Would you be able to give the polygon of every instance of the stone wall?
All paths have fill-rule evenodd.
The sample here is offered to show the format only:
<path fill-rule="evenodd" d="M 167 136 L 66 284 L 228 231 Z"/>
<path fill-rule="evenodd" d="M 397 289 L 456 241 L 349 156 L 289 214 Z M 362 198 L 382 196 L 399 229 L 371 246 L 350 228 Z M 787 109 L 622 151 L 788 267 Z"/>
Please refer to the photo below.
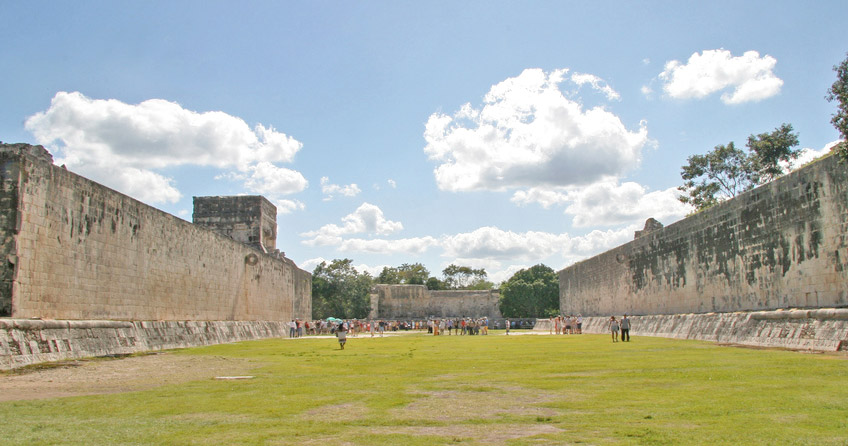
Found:
<path fill-rule="evenodd" d="M 288 328 L 286 322 L 278 321 L 118 321 L 89 320 L 71 321 L 0 319 L 0 371 L 43 362 L 76 359 L 88 357 L 128 354 L 149 351 L 217 344 L 274 337 L 288 337 Z"/>
<path fill-rule="evenodd" d="M 560 307 L 563 314 L 582 314 L 586 316 L 674 314 L 848 306 L 848 167 L 833 157 L 827 157 L 777 180 L 671 225 L 648 233 L 631 242 L 559 271 L 560 289 Z"/>
<path fill-rule="evenodd" d="M 375 319 L 425 319 L 431 317 L 443 318 L 448 317 L 487 317 L 491 319 L 500 319 L 501 315 L 498 306 L 499 290 L 491 290 L 476 291 L 470 290 L 428 290 L 424 285 L 376 285 L 372 291 L 371 298 L 372 308 L 371 317 Z"/>
<path fill-rule="evenodd" d="M 638 343 L 638 336 L 653 336 L 697 340 L 747 346 L 785 348 L 799 350 L 829 351 L 848 350 L 848 309 L 830 309 L 804 310 L 800 309 L 767 311 L 635 316 L 631 318 L 631 336 L 637 337 L 634 341 Z M 609 336 L 608 325 L 608 317 L 584 317 L 583 333 L 602 333 Z"/>
<path fill-rule="evenodd" d="M 0 232 L 3 263 L 0 267 L 1 292 L 0 309 L 5 308 L 3 315 L 19 318 L 200 321 L 278 321 L 311 317 L 311 275 L 284 257 L 271 255 L 158 210 L 29 154 L 4 146 L 0 154 Z"/>
<path fill-rule="evenodd" d="M 192 223 L 207 228 L 227 236 L 241 243 L 254 246 L 267 253 L 273 253 L 276 248 L 276 236 L 277 232 L 276 215 L 277 211 L 275 206 L 262 196 L 210 196 L 206 197 L 193 197 L 193 210 Z"/>

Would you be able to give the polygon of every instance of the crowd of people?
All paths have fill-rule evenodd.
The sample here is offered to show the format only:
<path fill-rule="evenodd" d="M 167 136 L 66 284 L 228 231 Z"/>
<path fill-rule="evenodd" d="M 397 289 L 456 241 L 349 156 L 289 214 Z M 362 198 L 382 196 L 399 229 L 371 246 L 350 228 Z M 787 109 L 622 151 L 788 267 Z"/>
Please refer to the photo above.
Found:
<path fill-rule="evenodd" d="M 294 319 L 289 322 L 289 337 L 294 338 L 310 335 L 335 335 L 338 339 L 343 350 L 347 337 L 365 333 L 375 336 L 382 336 L 387 332 L 420 330 L 436 336 L 443 335 L 488 335 L 490 321 L 487 317 L 479 318 L 461 317 L 463 318 L 433 318 L 425 320 L 341 320 L 332 318 L 325 320 L 306 320 Z M 550 317 L 549 333 L 558 335 L 582 334 L 583 319 L 581 314 L 574 315 Z M 619 342 L 619 332 L 621 342 L 630 342 L 631 321 L 626 314 L 620 320 L 613 316 L 607 321 L 607 329 L 611 334 L 613 342 Z M 515 322 L 505 319 L 506 336 Z"/>
<path fill-rule="evenodd" d="M 578 314 L 577 316 L 571 315 L 565 316 L 561 315 L 550 318 L 550 334 L 582 334 L 582 328 L 583 320 L 582 315 Z"/>

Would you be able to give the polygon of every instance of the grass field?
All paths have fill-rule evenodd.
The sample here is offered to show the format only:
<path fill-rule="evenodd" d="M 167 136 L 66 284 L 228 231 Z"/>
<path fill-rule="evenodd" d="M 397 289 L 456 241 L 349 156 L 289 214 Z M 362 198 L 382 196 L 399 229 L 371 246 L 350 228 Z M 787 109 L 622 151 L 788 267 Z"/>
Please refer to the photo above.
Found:
<path fill-rule="evenodd" d="M 848 445 L 848 360 L 846 356 L 737 348 L 699 342 L 639 337 L 628 343 L 612 343 L 607 336 L 503 336 L 503 331 L 487 336 L 429 336 L 417 334 L 377 338 L 350 338 L 343 352 L 333 338 L 278 339 L 182 350 L 171 354 L 196 358 L 210 355 L 251 361 L 253 379 L 233 381 L 207 379 L 130 393 L 0 403 L 1 444 L 79 444 L 368 445 L 544 445 L 565 444 L 630 445 Z"/>

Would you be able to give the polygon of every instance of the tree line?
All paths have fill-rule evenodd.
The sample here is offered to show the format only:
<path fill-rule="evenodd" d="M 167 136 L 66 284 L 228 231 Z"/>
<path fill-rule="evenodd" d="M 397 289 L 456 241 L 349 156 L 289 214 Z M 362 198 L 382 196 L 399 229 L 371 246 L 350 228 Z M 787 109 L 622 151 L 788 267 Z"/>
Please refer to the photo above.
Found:
<path fill-rule="evenodd" d="M 314 269 L 312 279 L 312 294 L 313 318 L 322 319 L 329 317 L 362 319 L 367 317 L 370 311 L 370 290 L 374 284 L 393 284 L 424 285 L 430 290 L 485 290 L 497 288 L 495 284 L 487 280 L 486 270 L 451 264 L 442 271 L 442 279 L 430 275 L 426 267 L 420 263 L 406 264 L 396 267 L 385 267 L 376 278 L 366 271 L 360 272 L 356 270 L 351 259 L 335 259 L 329 263 L 323 262 Z M 505 317 L 539 317 L 554 314 L 558 311 L 559 304 L 558 277 L 550 267 L 540 264 L 533 267 L 521 270 L 500 285 L 500 312 Z"/>

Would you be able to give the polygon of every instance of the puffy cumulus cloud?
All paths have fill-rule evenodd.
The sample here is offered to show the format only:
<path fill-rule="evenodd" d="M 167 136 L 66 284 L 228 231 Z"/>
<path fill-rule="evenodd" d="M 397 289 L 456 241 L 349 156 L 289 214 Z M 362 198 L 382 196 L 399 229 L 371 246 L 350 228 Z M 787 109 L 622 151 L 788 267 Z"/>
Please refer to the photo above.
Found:
<path fill-rule="evenodd" d="M 277 208 L 278 214 L 288 214 L 296 211 L 305 209 L 305 204 L 298 200 L 278 199 L 274 203 Z"/>
<path fill-rule="evenodd" d="M 175 202 L 180 196 L 172 181 L 154 170 L 183 165 L 209 166 L 224 169 L 234 169 L 242 175 L 249 190 L 272 194 L 285 194 L 301 191 L 307 186 L 300 173 L 276 167 L 272 163 L 292 161 L 303 144 L 288 136 L 260 123 L 251 129 L 242 119 L 217 111 L 200 113 L 182 108 L 179 104 L 161 99 L 150 99 L 134 105 L 115 100 L 90 99 L 78 92 L 59 92 L 54 97 L 49 108 L 28 118 L 24 125 L 39 142 L 57 152 L 57 163 L 64 163 L 71 169 L 146 201 L 155 202 Z"/>
<path fill-rule="evenodd" d="M 342 240 L 338 245 L 338 249 L 343 252 L 359 252 L 388 255 L 393 254 L 422 254 L 432 247 L 438 246 L 439 242 L 436 238 L 428 236 L 422 237 L 389 240 L 385 239 L 350 239 Z"/>
<path fill-rule="evenodd" d="M 649 192 L 644 186 L 633 182 L 618 183 L 614 180 L 596 182 L 587 186 L 550 189 L 546 188 L 534 188 L 516 191 L 510 201 L 518 205 L 538 204 L 547 209 L 553 206 L 565 205 L 565 214 L 573 215 L 573 224 L 577 227 L 600 226 L 611 226 L 623 224 L 634 224 L 651 217 L 661 220 L 669 220 L 676 221 L 692 211 L 691 207 L 685 205 L 678 200 L 679 191 L 675 188 Z"/>
<path fill-rule="evenodd" d="M 830 153 L 833 148 L 841 142 L 841 140 L 837 140 L 826 144 L 822 149 L 817 150 L 809 148 L 802 148 L 798 158 L 790 163 L 780 162 L 784 169 L 791 170 L 797 169 L 814 160 Z"/>
<path fill-rule="evenodd" d="M 567 203 L 572 200 L 569 194 L 562 189 L 558 190 L 546 188 L 533 188 L 526 190 L 520 190 L 515 192 L 510 201 L 518 205 L 524 205 L 536 203 L 547 209 L 553 206 Z"/>
<path fill-rule="evenodd" d="M 361 189 L 354 183 L 342 186 L 341 185 L 331 184 L 328 177 L 322 177 L 320 181 L 322 188 L 322 193 L 326 196 L 323 201 L 329 201 L 333 199 L 335 195 L 341 195 L 347 197 L 354 197 L 360 193 Z"/>
<path fill-rule="evenodd" d="M 386 219 L 381 209 L 375 205 L 365 202 L 352 213 L 342 218 L 342 225 L 328 224 L 315 231 L 304 232 L 301 236 L 309 239 L 302 243 L 312 246 L 319 245 L 340 245 L 343 241 L 342 236 L 351 234 L 368 233 L 380 235 L 387 235 L 402 230 L 404 226 L 400 223 Z"/>
<path fill-rule="evenodd" d="M 601 107 L 585 109 L 581 103 L 563 94 L 560 89 L 568 70 L 557 70 L 547 73 L 540 69 L 527 69 L 519 75 L 492 86 L 484 99 L 484 104 L 479 110 L 466 103 L 452 116 L 436 113 L 430 116 L 425 127 L 426 153 L 439 164 L 434 171 L 438 188 L 451 191 L 500 190 L 519 187 L 560 186 L 591 183 L 605 177 L 616 176 L 638 164 L 642 149 L 649 140 L 644 122 L 637 131 L 629 131 L 617 116 Z M 593 75 L 578 75 L 579 82 L 592 84 Z"/>
<path fill-rule="evenodd" d="M 679 192 L 675 187 L 663 190 L 648 192 L 645 187 L 633 182 L 627 182 L 620 184 L 613 182 L 601 182 L 571 193 L 570 198 L 574 201 L 565 209 L 566 214 L 574 215 L 573 222 L 576 227 L 601 226 L 607 226 L 639 222 L 651 217 L 661 220 L 669 220 L 676 221 L 692 211 L 691 207 L 682 203 L 678 200 Z"/>
<path fill-rule="evenodd" d="M 308 183 L 301 173 L 290 169 L 278 167 L 271 163 L 262 161 L 253 166 L 248 167 L 249 174 L 244 183 L 245 187 L 252 192 L 267 195 L 273 197 L 277 197 L 281 195 L 287 195 L 302 191 L 307 187 Z"/>
<path fill-rule="evenodd" d="M 721 99 L 725 104 L 737 104 L 766 99 L 779 93 L 784 82 L 773 73 L 777 60 L 769 55 L 762 56 L 756 51 L 748 51 L 738 57 L 733 57 L 730 51 L 722 49 L 706 50 L 701 53 L 693 53 L 685 64 L 675 59 L 666 63 L 664 71 L 658 77 L 663 83 L 663 89 L 666 94 L 674 98 L 702 98 L 719 91 L 731 89 L 722 94 Z"/>
<path fill-rule="evenodd" d="M 557 255 L 567 260 L 579 258 L 598 253 L 628 241 L 632 234 L 632 227 L 614 231 L 604 231 L 596 230 L 582 236 L 531 231 L 520 233 L 505 231 L 495 227 L 483 227 L 474 231 L 446 237 L 441 241 L 445 257 L 461 259 L 468 261 L 475 259 L 520 262 L 536 262 Z"/>
<path fill-rule="evenodd" d="M 570 80 L 579 86 L 589 84 L 594 89 L 604 94 L 608 100 L 620 100 L 620 94 L 611 87 L 602 79 L 592 74 L 578 73 L 573 73 Z"/>

